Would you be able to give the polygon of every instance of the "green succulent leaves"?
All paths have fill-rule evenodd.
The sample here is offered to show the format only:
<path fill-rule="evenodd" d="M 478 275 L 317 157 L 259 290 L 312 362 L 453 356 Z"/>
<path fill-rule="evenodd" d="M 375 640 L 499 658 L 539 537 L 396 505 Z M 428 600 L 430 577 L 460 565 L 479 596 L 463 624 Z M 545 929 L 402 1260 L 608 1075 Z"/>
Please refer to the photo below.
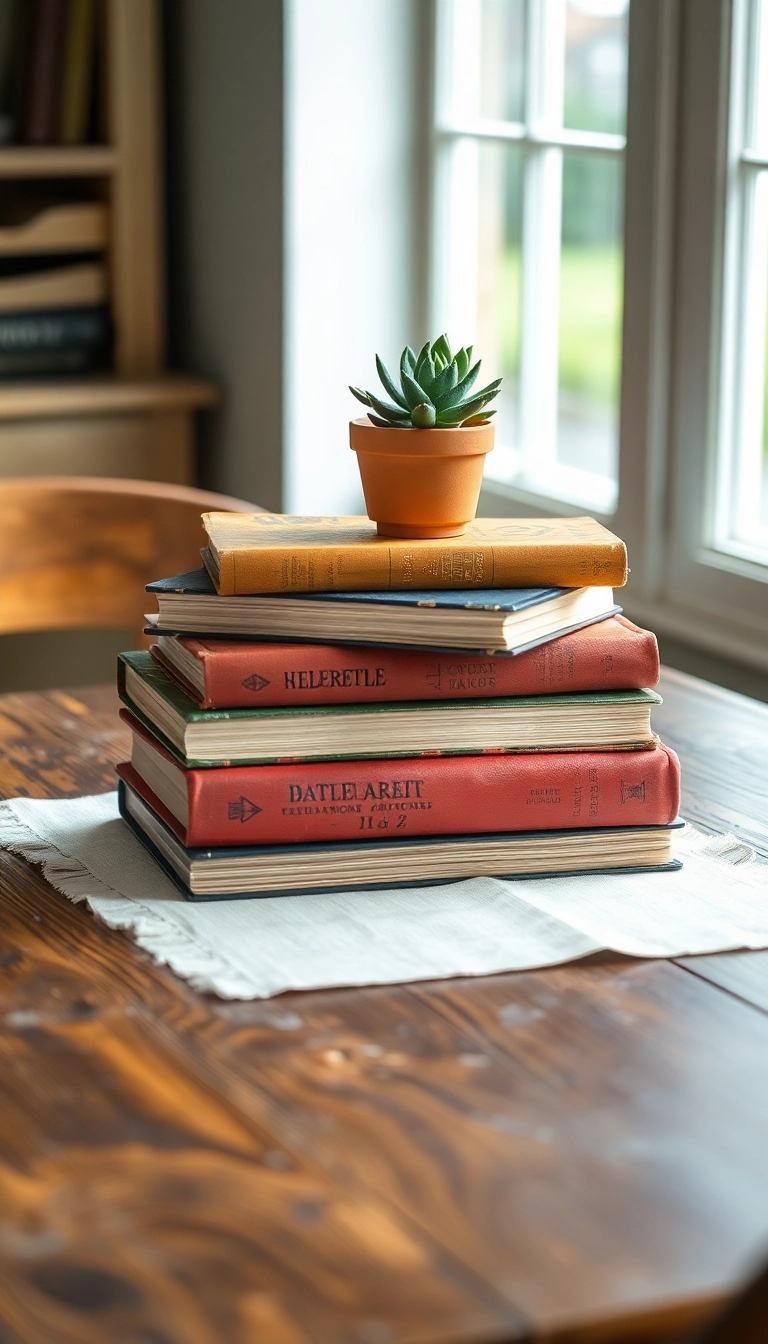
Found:
<path fill-rule="evenodd" d="M 410 346 L 405 347 L 400 360 L 400 385 L 394 380 L 380 357 L 376 354 L 376 367 L 388 401 L 359 388 L 350 387 L 350 391 L 369 410 L 369 419 L 379 427 L 414 428 L 420 429 L 457 427 L 467 424 L 486 424 L 495 412 L 487 407 L 498 394 L 503 379 L 498 378 L 479 391 L 473 391 L 480 369 L 480 360 L 471 365 L 472 347 L 463 348 L 453 355 L 447 336 L 443 334 L 432 343 L 427 342 L 416 356 Z"/>

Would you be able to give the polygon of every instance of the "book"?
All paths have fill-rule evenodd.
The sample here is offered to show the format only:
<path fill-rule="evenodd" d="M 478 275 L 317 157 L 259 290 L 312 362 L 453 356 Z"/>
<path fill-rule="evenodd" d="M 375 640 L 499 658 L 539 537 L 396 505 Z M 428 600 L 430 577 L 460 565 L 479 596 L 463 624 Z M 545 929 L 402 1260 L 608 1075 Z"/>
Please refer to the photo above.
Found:
<path fill-rule="evenodd" d="M 76 374 L 86 373 L 103 366 L 104 360 L 104 352 L 83 346 L 46 351 L 27 351 L 17 350 L 7 354 L 0 351 L 0 380 L 18 380 L 27 378 L 54 377 Z"/>
<path fill-rule="evenodd" d="M 120 775 L 153 806 L 158 799 L 169 814 L 169 823 L 185 846 L 211 846 L 360 839 L 370 835 L 391 836 L 578 829 L 599 826 L 666 824 L 676 817 L 680 799 L 680 774 L 677 756 L 662 744 L 646 751 L 487 755 L 476 754 L 459 759 L 435 756 L 296 762 L 211 769 L 186 767 L 137 721 L 128 720 L 132 730 L 131 760 L 117 767 Z"/>
<path fill-rule="evenodd" d="M 231 710 L 200 710 L 146 651 L 119 655 L 118 690 L 131 715 L 142 722 L 185 763 L 213 766 L 235 762 L 262 764 L 285 760 L 325 760 L 441 754 L 453 755 L 502 752 L 648 748 L 656 741 L 650 727 L 650 711 L 661 699 L 650 689 L 531 697 L 502 697 L 460 701 L 403 702 Z"/>
<path fill-rule="evenodd" d="M 60 144 L 82 144 L 86 139 L 89 108 L 93 82 L 96 28 L 96 11 L 95 0 L 68 0 L 62 73 L 57 122 L 57 139 Z"/>
<path fill-rule="evenodd" d="M 0 257 L 39 256 L 49 254 L 85 253 L 107 248 L 109 241 L 109 211 L 105 202 L 56 199 L 56 192 L 42 190 L 20 198 L 3 201 L 0 207 Z"/>
<path fill-rule="evenodd" d="M 17 352 L 54 351 L 73 348 L 95 350 L 101 350 L 109 341 L 111 334 L 111 321 L 107 306 L 82 307 L 23 313 L 0 313 L 0 354 L 7 355 Z"/>
<path fill-rule="evenodd" d="M 334 592 L 307 594 L 219 596 L 204 569 L 146 585 L 158 602 L 157 625 L 148 617 L 153 633 L 188 633 L 331 643 L 388 644 L 413 647 L 515 653 L 618 612 L 610 587 L 572 589 L 426 590 L 411 592 Z"/>
<path fill-rule="evenodd" d="M 220 595 L 325 591 L 375 591 L 427 589 L 623 586 L 628 573 L 625 543 L 594 520 L 586 517 L 547 519 L 475 519 L 461 537 L 442 541 L 393 539 L 378 536 L 375 523 L 364 517 L 323 517 L 270 514 L 207 513 L 202 516 L 209 543 L 202 555 Z"/>
<path fill-rule="evenodd" d="M 373 837 L 353 843 L 335 842 L 211 849 L 186 848 L 168 824 L 161 805 L 155 809 L 121 778 L 118 790 L 120 812 L 142 843 L 189 900 L 315 894 L 348 888 L 364 890 L 399 887 L 430 886 L 481 876 L 505 878 L 546 877 L 571 873 L 675 870 L 682 866 L 672 855 L 672 832 L 683 824 L 677 819 L 668 825 L 518 833 L 443 836 L 380 840 Z"/>
<path fill-rule="evenodd" d="M 20 137 L 23 143 L 44 145 L 54 143 L 62 62 L 67 0 L 31 0 L 31 15 L 27 49 L 25 55 L 23 106 Z"/>
<path fill-rule="evenodd" d="M 436 655 L 419 651 L 321 644 L 265 643 L 161 635 L 149 652 L 201 709 L 366 703 L 393 700 L 452 700 L 604 690 L 653 688 L 659 679 L 659 658 L 656 637 L 619 614 L 512 657 Z"/>
<path fill-rule="evenodd" d="M 6 44 L 4 68 L 0 93 L 2 101 L 2 143 L 11 144 L 19 141 L 23 111 L 23 102 L 33 11 L 33 7 L 28 0 L 11 0 L 10 15 L 6 17 Z"/>
<path fill-rule="evenodd" d="M 0 146 L 9 143 L 12 139 L 14 122 L 12 100 L 12 59 L 14 50 L 17 25 L 16 13 L 18 0 L 0 0 Z"/>
<path fill-rule="evenodd" d="M 43 311 L 72 308 L 77 309 L 105 304 L 109 298 L 106 266 L 100 262 L 70 262 L 63 265 L 45 267 L 30 273 L 1 276 L 0 281 L 0 314 L 27 314 L 32 311 Z"/>

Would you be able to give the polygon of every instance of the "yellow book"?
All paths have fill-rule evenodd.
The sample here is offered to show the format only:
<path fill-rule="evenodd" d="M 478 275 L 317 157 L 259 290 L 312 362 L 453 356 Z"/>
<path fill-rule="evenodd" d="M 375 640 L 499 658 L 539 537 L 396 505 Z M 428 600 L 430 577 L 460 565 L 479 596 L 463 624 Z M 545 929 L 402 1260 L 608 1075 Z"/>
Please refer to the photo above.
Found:
<path fill-rule="evenodd" d="M 85 143 L 94 67 L 94 48 L 96 32 L 96 15 L 95 0 L 69 0 L 58 116 L 58 143 L 71 145 Z"/>
<path fill-rule="evenodd" d="M 460 537 L 443 540 L 392 539 L 378 536 L 375 523 L 364 517 L 325 517 L 270 514 L 211 513 L 202 515 L 209 542 L 203 557 L 220 595 L 325 591 L 409 591 L 451 589 L 620 587 L 627 581 L 627 559 L 625 543 L 590 517 L 522 519 L 476 519 Z"/>

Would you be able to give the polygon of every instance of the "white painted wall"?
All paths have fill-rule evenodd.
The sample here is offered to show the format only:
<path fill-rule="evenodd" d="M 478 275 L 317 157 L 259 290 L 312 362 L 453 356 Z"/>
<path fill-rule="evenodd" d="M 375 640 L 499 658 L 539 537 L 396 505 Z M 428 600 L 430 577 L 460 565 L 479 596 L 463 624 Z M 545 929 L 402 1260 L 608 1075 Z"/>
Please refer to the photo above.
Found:
<path fill-rule="evenodd" d="M 201 419 L 200 484 L 276 509 L 281 507 L 283 430 L 284 207 L 283 198 L 283 9 L 281 0 L 226 0 L 226 6 L 208 0 L 165 0 L 165 24 L 170 350 L 175 366 L 213 378 L 222 390 L 221 406 Z"/>
<path fill-rule="evenodd" d="M 427 82 L 419 66 L 423 24 L 430 5 L 412 0 L 285 0 L 285 303 L 284 510 L 308 513 L 363 511 L 356 461 L 348 446 L 348 422 L 361 408 L 347 391 L 348 383 L 375 387 L 374 352 L 395 366 L 404 343 L 421 341 L 425 297 L 419 243 L 424 207 L 420 112 Z"/>

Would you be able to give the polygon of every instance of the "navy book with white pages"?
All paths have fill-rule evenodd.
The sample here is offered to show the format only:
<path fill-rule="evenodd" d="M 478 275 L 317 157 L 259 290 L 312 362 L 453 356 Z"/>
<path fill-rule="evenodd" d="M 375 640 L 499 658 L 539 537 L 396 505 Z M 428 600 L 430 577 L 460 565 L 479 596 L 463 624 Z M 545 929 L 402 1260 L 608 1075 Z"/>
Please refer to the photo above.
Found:
<path fill-rule="evenodd" d="M 205 568 L 148 584 L 146 591 L 157 598 L 159 613 L 147 616 L 149 634 L 177 634 L 291 642 L 382 645 L 514 655 L 621 612 L 614 602 L 612 589 L 606 587 L 517 589 L 301 593 L 303 594 L 219 596 Z"/>
<path fill-rule="evenodd" d="M 188 901 L 306 895 L 356 888 L 362 891 L 403 887 L 437 886 L 478 876 L 492 876 L 509 879 L 571 875 L 575 873 L 669 871 L 682 867 L 672 852 L 672 833 L 684 824 L 679 818 L 664 826 L 631 826 L 575 831 L 436 836 L 349 842 L 322 842 L 211 849 L 186 848 L 173 832 L 162 804 L 157 798 L 152 807 L 121 777 L 118 787 L 119 809 L 124 819 Z"/>

